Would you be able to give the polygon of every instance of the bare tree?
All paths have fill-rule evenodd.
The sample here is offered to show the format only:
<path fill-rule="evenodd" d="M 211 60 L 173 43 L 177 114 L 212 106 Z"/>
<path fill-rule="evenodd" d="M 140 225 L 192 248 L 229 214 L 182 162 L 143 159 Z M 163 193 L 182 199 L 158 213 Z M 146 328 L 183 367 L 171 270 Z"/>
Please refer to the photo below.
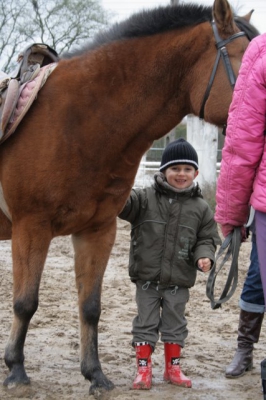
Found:
<path fill-rule="evenodd" d="M 0 0 L 0 69 L 8 72 L 14 67 L 17 55 L 27 46 L 35 42 L 40 43 L 45 43 L 56 50 L 60 54 L 65 51 L 69 51 L 73 45 L 77 46 L 93 37 L 96 31 L 107 25 L 111 14 L 103 9 L 98 0 Z"/>

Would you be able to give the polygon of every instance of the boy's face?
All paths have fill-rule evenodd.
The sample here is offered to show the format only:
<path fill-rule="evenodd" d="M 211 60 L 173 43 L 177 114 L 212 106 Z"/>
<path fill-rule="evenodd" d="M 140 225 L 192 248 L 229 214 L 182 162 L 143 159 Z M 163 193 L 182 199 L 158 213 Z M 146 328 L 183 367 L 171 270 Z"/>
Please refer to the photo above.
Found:
<path fill-rule="evenodd" d="M 178 165 L 173 165 L 168 168 L 164 171 L 165 176 L 168 183 L 170 185 L 177 189 L 183 189 L 187 188 L 192 185 L 193 181 L 197 177 L 198 173 L 198 172 L 193 166 L 185 164 L 176 164 Z"/>

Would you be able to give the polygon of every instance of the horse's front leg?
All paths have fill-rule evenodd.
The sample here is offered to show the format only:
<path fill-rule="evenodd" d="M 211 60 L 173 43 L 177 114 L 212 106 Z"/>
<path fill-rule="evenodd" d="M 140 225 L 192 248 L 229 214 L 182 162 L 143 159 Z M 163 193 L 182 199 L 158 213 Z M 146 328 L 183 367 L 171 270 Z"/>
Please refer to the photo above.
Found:
<path fill-rule="evenodd" d="M 14 317 L 8 342 L 5 351 L 5 362 L 9 369 L 10 373 L 4 382 L 4 386 L 23 384 L 27 384 L 30 382 L 24 367 L 24 345 L 29 324 L 31 319 L 38 307 L 38 299 L 39 287 L 42 273 L 51 238 L 51 233 L 38 221 L 32 221 L 32 219 L 24 219 L 18 223 L 13 224 L 12 241 L 13 273 L 13 305 Z"/>
<path fill-rule="evenodd" d="M 12 223 L 2 211 L 0 208 L 0 240 L 7 240 L 11 239 L 12 235 Z"/>
<path fill-rule="evenodd" d="M 107 227 L 109 228 L 100 229 L 95 232 L 83 232 L 72 236 L 75 253 L 75 262 L 76 282 L 78 291 L 79 299 L 80 333 L 81 347 L 81 371 L 85 378 L 91 381 L 90 394 L 94 394 L 98 391 L 112 390 L 114 386 L 112 382 L 106 378 L 102 371 L 98 355 L 98 326 L 101 310 L 101 290 L 103 277 L 113 244 L 115 239 L 116 221 Z"/>

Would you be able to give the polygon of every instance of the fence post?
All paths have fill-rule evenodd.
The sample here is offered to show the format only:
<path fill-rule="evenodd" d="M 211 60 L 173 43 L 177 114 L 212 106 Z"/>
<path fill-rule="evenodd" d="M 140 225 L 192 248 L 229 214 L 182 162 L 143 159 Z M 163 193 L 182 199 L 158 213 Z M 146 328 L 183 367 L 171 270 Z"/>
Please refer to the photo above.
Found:
<path fill-rule="evenodd" d="M 141 162 L 138 169 L 135 179 L 135 185 L 138 187 L 144 187 L 145 185 L 145 176 L 146 172 L 145 170 L 146 156 L 146 152 L 142 157 Z"/>
<path fill-rule="evenodd" d="M 199 163 L 199 174 L 196 180 L 199 184 L 202 190 L 204 197 L 213 207 L 215 203 L 215 197 L 217 173 L 216 165 L 217 161 L 218 139 L 218 128 L 215 126 L 205 122 L 193 115 L 187 115 L 187 139 L 193 146 L 198 153 Z"/>
<path fill-rule="evenodd" d="M 187 120 L 187 139 L 193 146 L 198 153 L 199 163 L 199 175 L 197 178 L 197 180 L 202 187 L 206 184 L 211 184 L 216 183 L 216 165 L 217 161 L 218 139 L 218 128 L 215 126 L 205 122 L 201 120 L 193 115 L 188 115 Z"/>

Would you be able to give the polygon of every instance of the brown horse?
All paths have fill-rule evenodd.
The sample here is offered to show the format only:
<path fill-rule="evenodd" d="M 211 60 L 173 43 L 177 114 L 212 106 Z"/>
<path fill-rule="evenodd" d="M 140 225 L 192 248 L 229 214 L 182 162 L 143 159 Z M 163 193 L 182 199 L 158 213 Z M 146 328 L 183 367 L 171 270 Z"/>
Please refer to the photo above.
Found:
<path fill-rule="evenodd" d="M 75 271 L 79 302 L 81 346 L 81 371 L 85 378 L 91 381 L 90 393 L 113 388 L 113 384 L 103 374 L 98 356 L 98 322 L 100 317 L 102 280 L 115 237 L 117 216 L 122 209 L 129 194 L 142 156 L 156 138 L 160 138 L 178 124 L 183 117 L 189 113 L 199 114 L 204 99 L 204 118 L 211 123 L 221 125 L 225 123 L 232 94 L 232 90 L 223 62 L 219 60 L 206 97 L 205 94 L 219 48 L 216 42 L 219 36 L 223 48 L 228 51 L 231 72 L 237 74 L 243 54 L 250 40 L 240 33 L 227 0 L 215 0 L 212 8 L 194 5 L 168 6 L 137 14 L 98 36 L 93 44 L 62 59 L 38 95 L 36 100 L 14 135 L 4 142 L 0 148 L 1 211 L 0 218 L 0 240 L 12 239 L 13 273 L 13 302 L 14 318 L 5 353 L 5 362 L 11 372 L 3 384 L 29 384 L 29 379 L 24 368 L 24 343 L 30 321 L 38 306 L 38 295 L 41 277 L 50 243 L 53 238 L 60 235 L 72 235 L 75 254 Z M 243 26 L 252 32 L 252 26 L 242 19 Z M 216 24 L 211 26 L 212 14 Z"/>

